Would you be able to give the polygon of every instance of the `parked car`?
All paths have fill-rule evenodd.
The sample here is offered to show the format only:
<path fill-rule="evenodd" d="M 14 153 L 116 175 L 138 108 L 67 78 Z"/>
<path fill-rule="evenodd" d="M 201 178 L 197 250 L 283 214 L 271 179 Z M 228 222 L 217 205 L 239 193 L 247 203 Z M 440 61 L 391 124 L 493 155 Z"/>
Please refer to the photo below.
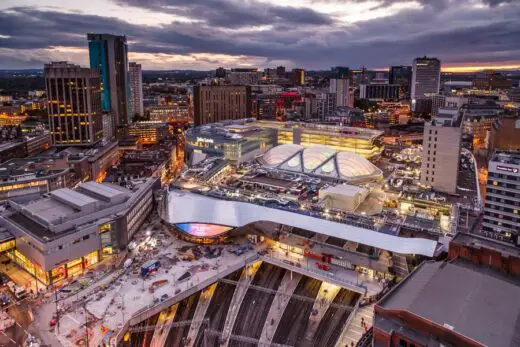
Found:
<path fill-rule="evenodd" d="M 8 284 L 7 283 L 11 280 L 10 279 L 5 273 L 1 272 L 0 273 L 0 286 L 4 286 Z"/>

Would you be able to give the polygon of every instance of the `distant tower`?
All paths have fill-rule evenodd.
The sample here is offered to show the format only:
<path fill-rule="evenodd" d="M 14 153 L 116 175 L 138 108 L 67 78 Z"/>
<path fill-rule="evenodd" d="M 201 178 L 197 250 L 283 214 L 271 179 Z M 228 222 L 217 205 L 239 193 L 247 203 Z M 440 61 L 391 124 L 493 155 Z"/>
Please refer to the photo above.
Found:
<path fill-rule="evenodd" d="M 426 99 L 430 99 L 433 94 L 438 94 L 440 87 L 440 81 L 441 63 L 439 59 L 435 58 L 421 57 L 423 58 L 416 58 L 413 62 L 412 73 L 411 100 Z"/>
<path fill-rule="evenodd" d="M 412 66 L 391 66 L 389 73 L 389 84 L 398 84 L 400 87 L 400 97 L 404 99 L 410 99 L 410 92 L 412 81 Z"/>
<path fill-rule="evenodd" d="M 101 107 L 101 81 L 99 71 L 95 69 L 83 68 L 77 65 L 59 62 L 44 65 L 44 72 L 48 107 L 49 125 L 51 131 L 53 144 L 59 146 L 91 146 L 103 137 L 103 123 Z"/>
<path fill-rule="evenodd" d="M 143 96 L 142 76 L 142 72 L 141 65 L 134 62 L 130 62 L 129 65 L 130 94 L 131 100 L 131 105 L 132 111 L 130 117 L 136 114 L 142 116 L 144 115 Z"/>
<path fill-rule="evenodd" d="M 125 128 L 130 122 L 130 114 L 131 112 L 128 70 L 127 45 L 126 37 L 107 34 L 96 34 L 90 33 L 86 35 L 89 42 L 90 67 L 100 69 L 103 88 L 102 93 L 102 108 L 104 112 L 112 112 L 114 121 L 113 124 L 115 128 Z"/>
<path fill-rule="evenodd" d="M 303 69 L 293 69 L 292 72 L 292 81 L 295 85 L 299 86 L 303 86 L 305 83 L 305 70 Z"/>

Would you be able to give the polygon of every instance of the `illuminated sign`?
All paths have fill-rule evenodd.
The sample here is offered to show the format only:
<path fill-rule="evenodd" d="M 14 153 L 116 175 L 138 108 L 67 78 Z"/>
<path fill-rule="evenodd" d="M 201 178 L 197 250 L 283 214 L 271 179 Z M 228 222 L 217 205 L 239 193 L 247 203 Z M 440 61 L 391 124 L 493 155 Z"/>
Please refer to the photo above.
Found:
<path fill-rule="evenodd" d="M 206 138 L 198 137 L 197 137 L 197 142 L 208 143 L 214 143 L 214 141 L 215 140 Z"/>
<path fill-rule="evenodd" d="M 223 234 L 228 232 L 234 228 L 225 226 L 210 224 L 188 223 L 182 223 L 180 224 L 176 224 L 177 228 L 186 233 L 196 237 L 215 237 Z"/>
<path fill-rule="evenodd" d="M 519 169 L 517 168 L 508 167 L 508 166 L 497 165 L 497 170 L 513 173 L 518 173 L 519 171 Z"/>

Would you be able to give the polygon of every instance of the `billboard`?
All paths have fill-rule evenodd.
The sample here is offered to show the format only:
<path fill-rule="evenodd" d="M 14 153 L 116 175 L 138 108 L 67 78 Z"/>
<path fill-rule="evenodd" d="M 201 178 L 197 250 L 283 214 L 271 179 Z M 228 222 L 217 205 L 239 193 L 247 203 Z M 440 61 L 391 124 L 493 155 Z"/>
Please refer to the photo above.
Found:
<path fill-rule="evenodd" d="M 174 225 L 183 232 L 195 237 L 199 237 L 203 238 L 207 237 L 209 238 L 216 237 L 228 232 L 234 228 L 232 227 L 212 224 L 192 223 L 182 223 Z"/>

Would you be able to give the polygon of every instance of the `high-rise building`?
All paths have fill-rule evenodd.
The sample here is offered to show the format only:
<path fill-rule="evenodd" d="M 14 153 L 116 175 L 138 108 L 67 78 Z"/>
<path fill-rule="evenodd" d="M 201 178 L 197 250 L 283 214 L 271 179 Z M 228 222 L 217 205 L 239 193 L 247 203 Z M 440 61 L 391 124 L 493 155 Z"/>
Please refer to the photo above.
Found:
<path fill-rule="evenodd" d="M 251 88 L 248 86 L 228 86 L 222 85 L 220 86 L 195 86 L 193 91 L 194 95 L 194 121 L 195 125 L 199 125 L 227 120 L 232 120 L 236 119 L 247 118 L 251 116 Z"/>
<path fill-rule="evenodd" d="M 44 72 L 48 107 L 49 125 L 52 136 L 53 145 L 76 146 L 89 146 L 95 144 L 103 137 L 103 127 L 101 105 L 101 83 L 99 70 L 86 68 L 64 62 L 56 62 L 44 65 Z"/>
<path fill-rule="evenodd" d="M 284 77 L 286 72 L 286 68 L 283 66 L 278 66 L 276 69 L 276 70 L 278 77 Z"/>
<path fill-rule="evenodd" d="M 435 190 L 445 193 L 452 194 L 456 194 L 462 131 L 460 116 L 457 114 L 454 115 L 450 113 L 443 114 L 439 113 L 435 120 L 425 124 L 423 138 L 423 147 L 420 184 L 430 186 Z"/>
<path fill-rule="evenodd" d="M 142 74 L 141 65 L 134 62 L 130 62 L 129 65 L 130 94 L 131 98 L 131 106 L 132 110 L 130 116 L 133 117 L 136 113 L 140 116 L 144 116 L 143 95 L 142 78 Z"/>
<path fill-rule="evenodd" d="M 102 95 L 102 109 L 106 112 L 111 112 L 114 118 L 113 127 L 124 127 L 128 125 L 130 121 L 129 115 L 131 111 L 130 102 L 130 93 L 128 79 L 128 70 L 127 47 L 126 37 L 107 34 L 98 34 L 90 33 L 86 35 L 89 42 L 89 55 L 91 68 L 96 68 L 100 70 L 101 74 L 101 81 L 103 86 Z"/>
<path fill-rule="evenodd" d="M 348 79 L 350 74 L 350 70 L 349 67 L 337 66 L 332 68 L 333 76 L 333 78 L 340 79 Z"/>
<path fill-rule="evenodd" d="M 256 68 L 236 68 L 231 70 L 229 77 L 231 85 L 255 85 L 259 83 L 262 73 Z"/>
<path fill-rule="evenodd" d="M 432 119 L 436 117 L 439 109 L 445 107 L 446 105 L 446 98 L 444 95 L 436 94 L 432 96 L 432 113 L 431 115 Z"/>
<path fill-rule="evenodd" d="M 440 60 L 436 58 L 423 57 L 414 59 L 413 63 L 412 72 L 411 99 L 414 100 L 430 98 L 432 94 L 438 94 L 440 87 L 440 78 L 441 64 Z"/>
<path fill-rule="evenodd" d="M 299 69 L 294 69 L 292 70 L 291 79 L 294 84 L 298 86 L 303 86 L 305 83 L 305 71 L 306 70 L 302 69 L 297 68 Z"/>
<path fill-rule="evenodd" d="M 399 85 L 381 84 L 361 84 L 359 89 L 360 91 L 360 99 L 378 100 L 399 101 L 399 93 L 400 87 Z"/>
<path fill-rule="evenodd" d="M 330 79 L 329 92 L 336 94 L 336 107 L 348 106 L 349 100 L 349 79 L 345 78 L 337 79 Z"/>
<path fill-rule="evenodd" d="M 482 230 L 485 236 L 513 243 L 520 247 L 520 205 L 518 201 L 520 196 L 520 151 L 512 151 L 510 152 L 496 152 L 491 158 L 488 165 L 488 176 L 486 192 L 486 198 L 484 210 L 484 217 L 482 225 Z"/>
<path fill-rule="evenodd" d="M 222 67 L 220 67 L 216 69 L 215 77 L 218 78 L 225 78 L 226 76 L 226 69 Z"/>
<path fill-rule="evenodd" d="M 400 96 L 402 99 L 406 99 L 410 98 L 410 93 L 412 77 L 412 66 L 391 66 L 389 73 L 389 84 L 396 84 L 400 85 Z"/>

